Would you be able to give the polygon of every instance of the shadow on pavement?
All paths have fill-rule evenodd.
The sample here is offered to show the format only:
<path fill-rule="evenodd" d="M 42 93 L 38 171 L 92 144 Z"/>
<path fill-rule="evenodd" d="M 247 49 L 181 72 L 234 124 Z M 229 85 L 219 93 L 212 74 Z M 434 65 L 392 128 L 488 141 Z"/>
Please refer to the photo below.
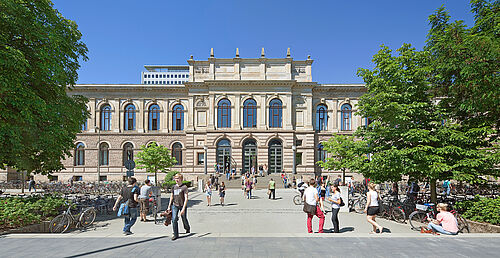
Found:
<path fill-rule="evenodd" d="M 211 234 L 212 233 L 208 232 L 207 233 L 196 236 L 199 237 L 199 238 L 207 236 Z"/>
<path fill-rule="evenodd" d="M 344 227 L 340 229 L 339 232 L 341 233 L 350 232 L 354 231 L 354 227 Z"/>
<path fill-rule="evenodd" d="M 67 256 L 70 257 L 80 257 L 98 253 L 102 252 L 116 249 L 124 247 L 129 247 L 135 245 L 141 244 L 147 242 L 153 241 L 161 239 L 166 238 L 166 236 L 160 236 L 162 237 L 158 237 L 140 241 L 133 242 L 106 248 L 104 248 L 93 251 L 78 254 L 71 256 Z"/>

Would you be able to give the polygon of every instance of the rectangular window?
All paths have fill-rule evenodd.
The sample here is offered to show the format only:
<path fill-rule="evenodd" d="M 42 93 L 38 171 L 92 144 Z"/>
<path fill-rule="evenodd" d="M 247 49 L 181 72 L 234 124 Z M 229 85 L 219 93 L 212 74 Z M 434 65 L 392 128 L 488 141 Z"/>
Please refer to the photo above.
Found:
<path fill-rule="evenodd" d="M 296 153 L 296 165 L 302 165 L 302 153 Z"/>
<path fill-rule="evenodd" d="M 83 181 L 83 180 L 82 176 L 73 176 L 73 181 Z"/>
<path fill-rule="evenodd" d="M 198 153 L 198 165 L 203 165 L 204 163 L 204 153 Z"/>
<path fill-rule="evenodd" d="M 107 181 L 107 176 L 103 175 L 105 176 L 100 176 L 100 181 Z"/>
<path fill-rule="evenodd" d="M 49 176 L 49 181 L 58 181 L 58 176 Z"/>
<path fill-rule="evenodd" d="M 302 140 L 296 140 L 296 146 L 302 146 Z"/>

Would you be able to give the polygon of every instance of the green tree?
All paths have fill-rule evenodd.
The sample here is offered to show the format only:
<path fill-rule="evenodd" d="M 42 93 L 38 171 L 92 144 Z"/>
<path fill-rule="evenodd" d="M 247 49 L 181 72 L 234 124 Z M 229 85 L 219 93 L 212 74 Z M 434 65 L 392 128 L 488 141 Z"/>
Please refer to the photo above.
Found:
<path fill-rule="evenodd" d="M 0 169 L 10 165 L 20 171 L 47 174 L 64 168 L 61 161 L 71 155 L 77 133 L 81 131 L 81 126 L 88 116 L 85 97 L 80 96 L 71 96 L 66 93 L 78 79 L 79 60 L 86 60 L 87 48 L 81 40 L 82 34 L 78 31 L 76 23 L 63 17 L 54 7 L 50 1 L 1 0 L 0 5 Z"/>
<path fill-rule="evenodd" d="M 141 152 L 138 153 L 136 161 L 139 169 L 146 169 L 146 172 L 155 174 L 155 183 L 158 187 L 158 182 L 157 173 L 162 172 L 166 173 L 167 169 L 171 167 L 177 163 L 177 160 L 171 156 L 171 152 L 167 147 L 157 144 L 153 142 L 146 146 L 145 145 L 141 146 Z"/>
<path fill-rule="evenodd" d="M 500 78 L 499 74 L 500 68 L 500 1 L 471 0 L 471 10 L 474 15 L 474 25 L 468 28 L 461 19 L 450 23 L 450 16 L 444 7 L 439 8 L 435 13 L 429 16 L 429 20 L 431 27 L 428 33 L 425 49 L 431 53 L 430 64 L 432 68 L 430 80 L 435 87 L 436 95 L 441 98 L 440 107 L 445 114 L 460 123 L 466 128 L 485 128 L 490 130 L 490 142 L 496 141 L 499 135 L 500 119 Z"/>
<path fill-rule="evenodd" d="M 392 52 L 385 46 L 374 56 L 373 61 L 375 65 L 374 70 L 360 69 L 357 74 L 364 78 L 368 92 L 359 99 L 359 114 L 364 117 L 369 117 L 372 122 L 366 127 L 359 127 L 356 134 L 366 142 L 364 153 L 371 153 L 371 160 L 359 170 L 366 176 L 379 181 L 400 179 L 404 175 L 417 179 L 430 181 L 432 201 L 436 201 L 436 180 L 452 178 L 458 180 L 464 180 L 472 183 L 484 181 L 483 175 L 498 175 L 498 171 L 493 168 L 495 161 L 483 147 L 489 145 L 485 139 L 488 131 L 484 128 L 476 128 L 476 130 L 465 130 L 461 124 L 444 120 L 444 114 L 433 94 L 433 86 L 428 79 L 433 67 L 429 65 L 430 53 L 425 51 L 418 52 L 406 43 L 398 51 L 399 55 L 393 57 Z"/>
<path fill-rule="evenodd" d="M 356 142 L 353 136 L 349 136 L 340 134 L 334 134 L 327 142 L 323 142 L 324 150 L 330 154 L 326 159 L 325 162 L 321 161 L 318 161 L 318 164 L 322 167 L 329 170 L 341 170 L 343 175 L 342 178 L 345 184 L 345 174 L 346 170 L 354 171 L 362 163 L 364 159 L 359 153 L 359 146 L 364 142 Z"/>

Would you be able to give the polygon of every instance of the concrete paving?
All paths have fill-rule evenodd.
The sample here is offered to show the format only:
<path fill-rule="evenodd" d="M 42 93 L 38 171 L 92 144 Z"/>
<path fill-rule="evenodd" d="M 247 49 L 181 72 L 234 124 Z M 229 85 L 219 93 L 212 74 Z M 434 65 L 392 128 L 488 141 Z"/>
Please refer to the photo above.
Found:
<path fill-rule="evenodd" d="M 277 189 L 276 200 L 269 200 L 265 189 L 256 190 L 252 199 L 245 199 L 241 190 L 229 189 L 226 193 L 226 206 L 219 206 L 217 192 L 214 191 L 212 206 L 208 207 L 204 193 L 191 192 L 188 211 L 188 218 L 191 225 L 191 234 L 184 234 L 176 241 L 171 242 L 172 226 L 156 225 L 152 222 L 138 222 L 132 227 L 133 235 L 127 236 L 122 235 L 123 219 L 111 216 L 95 223 L 94 227 L 86 231 L 77 230 L 64 234 L 12 234 L 2 236 L 0 242 L 0 257 L 17 257 L 35 255 L 45 257 L 64 257 L 75 255 L 110 257 L 140 255 L 154 256 L 185 257 L 278 257 L 302 255 L 336 257 L 352 256 L 357 257 L 378 257 L 391 255 L 433 257 L 439 250 L 440 256 L 474 256 L 485 257 L 500 251 L 500 234 L 462 234 L 458 236 L 433 236 L 412 231 L 408 224 L 400 224 L 382 219 L 378 220 L 385 229 L 383 234 L 369 234 L 371 228 L 364 215 L 352 213 L 339 213 L 341 233 L 307 234 L 306 215 L 302 211 L 302 206 L 293 205 L 292 198 L 297 192 L 291 189 Z M 332 230 L 331 213 L 327 213 L 324 229 L 327 233 Z M 315 218 L 313 222 L 313 229 L 317 232 L 319 219 Z M 180 233 L 184 232 L 181 221 L 179 221 Z"/>

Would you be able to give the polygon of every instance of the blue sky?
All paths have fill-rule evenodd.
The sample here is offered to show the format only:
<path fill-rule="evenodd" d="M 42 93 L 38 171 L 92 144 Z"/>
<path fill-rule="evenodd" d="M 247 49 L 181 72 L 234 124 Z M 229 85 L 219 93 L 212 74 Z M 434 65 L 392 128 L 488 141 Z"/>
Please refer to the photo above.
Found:
<path fill-rule="evenodd" d="M 286 50 L 290 46 L 293 59 L 304 60 L 309 54 L 313 60 L 313 80 L 322 83 L 362 83 L 362 79 L 356 76 L 357 68 L 372 68 L 371 59 L 383 43 L 395 50 L 404 43 L 410 43 L 419 50 L 424 45 L 428 28 L 427 17 L 443 3 L 453 18 L 463 20 L 470 26 L 473 22 L 469 0 L 402 0 L 300 1 L 257 0 L 245 1 L 236 0 L 230 1 L 195 0 L 187 1 L 139 1 L 125 0 L 119 1 L 87 0 L 54 0 L 54 6 L 65 17 L 75 21 L 83 35 L 83 40 L 89 49 L 89 61 L 81 63 L 78 83 L 133 84 L 140 83 L 140 74 L 145 64 L 187 64 L 186 60 L 192 55 L 198 60 L 207 60 L 211 48 L 215 48 L 215 57 L 232 59 L 238 46 L 241 58 L 256 58 L 260 56 L 261 47 L 265 48 L 267 58 L 285 58 Z"/>

